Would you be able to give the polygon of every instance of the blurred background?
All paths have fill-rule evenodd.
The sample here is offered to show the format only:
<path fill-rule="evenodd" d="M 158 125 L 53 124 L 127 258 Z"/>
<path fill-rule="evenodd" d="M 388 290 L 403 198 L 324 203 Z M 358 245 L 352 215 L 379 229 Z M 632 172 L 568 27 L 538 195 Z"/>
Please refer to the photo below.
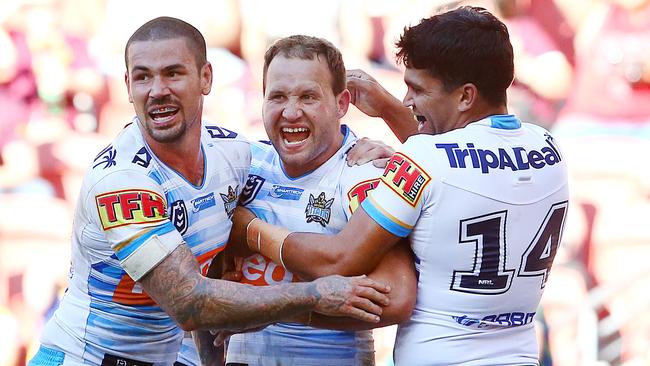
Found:
<path fill-rule="evenodd" d="M 561 145 L 570 168 L 572 200 L 566 231 L 548 283 L 538 317 L 539 334 L 545 361 L 557 365 L 650 365 L 650 195 L 650 0 L 488 0 L 484 1 L 388 0 L 258 0 L 140 0 L 0 0 L 0 366 L 23 365 L 36 349 L 40 330 L 65 289 L 69 265 L 71 220 L 84 170 L 93 158 L 134 115 L 124 85 L 124 44 L 135 29 L 151 18 L 162 15 L 178 16 L 196 26 L 206 37 L 215 74 L 213 89 L 205 102 L 205 117 L 254 139 L 265 138 L 261 122 L 261 75 L 264 49 L 277 37 L 300 33 L 327 38 L 341 48 L 348 68 L 363 68 L 400 99 L 405 93 L 400 66 L 394 64 L 394 42 L 404 27 L 439 10 L 465 4 L 488 7 L 508 24 L 515 52 L 516 78 L 509 94 L 510 109 L 524 120 L 550 128 Z M 398 142 L 381 120 L 370 119 L 352 107 L 344 120 L 356 133 L 397 146 Z M 390 365 L 395 327 L 376 330 L 377 366 Z"/>

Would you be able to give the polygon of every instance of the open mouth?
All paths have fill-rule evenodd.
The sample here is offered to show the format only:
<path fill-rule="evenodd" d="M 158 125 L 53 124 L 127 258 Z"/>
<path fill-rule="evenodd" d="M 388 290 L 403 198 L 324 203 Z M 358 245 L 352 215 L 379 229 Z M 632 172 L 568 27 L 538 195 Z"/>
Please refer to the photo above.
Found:
<path fill-rule="evenodd" d="M 420 115 L 415 115 L 415 118 L 418 122 L 418 130 L 419 130 L 423 127 L 427 120 L 424 116 Z"/>
<path fill-rule="evenodd" d="M 161 106 L 150 110 L 149 115 L 152 120 L 156 122 L 161 123 L 169 121 L 179 110 L 179 108 L 171 106 Z"/>
<path fill-rule="evenodd" d="M 290 145 L 297 145 L 303 143 L 310 135 L 310 129 L 302 127 L 291 128 L 285 127 L 281 129 L 281 135 L 283 140 L 285 144 Z"/>

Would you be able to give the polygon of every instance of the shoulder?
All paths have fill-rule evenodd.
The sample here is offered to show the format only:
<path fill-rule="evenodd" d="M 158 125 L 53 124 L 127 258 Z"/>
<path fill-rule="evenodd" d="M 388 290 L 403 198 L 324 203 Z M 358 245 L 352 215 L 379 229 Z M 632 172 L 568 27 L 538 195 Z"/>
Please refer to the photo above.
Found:
<path fill-rule="evenodd" d="M 376 167 L 370 162 L 360 166 L 355 165 L 351 167 L 346 166 L 344 169 L 339 183 L 341 188 L 341 192 L 344 196 L 349 204 L 349 212 L 354 212 L 365 198 L 368 196 L 368 193 L 377 187 L 381 178 L 384 169 Z"/>
<path fill-rule="evenodd" d="M 211 150 L 217 151 L 225 155 L 229 159 L 241 159 L 248 164 L 250 163 L 251 149 L 251 142 L 241 134 L 227 128 L 219 126 L 212 122 L 208 122 L 204 121 L 203 123 L 201 136 L 204 148 Z"/>
<path fill-rule="evenodd" d="M 202 138 L 208 141 L 213 141 L 225 144 L 229 144 L 250 146 L 250 141 L 240 133 L 218 125 L 216 123 L 208 121 L 204 121 L 202 125 Z"/>
<path fill-rule="evenodd" d="M 122 130 L 114 140 L 98 152 L 91 162 L 86 174 L 86 179 L 95 182 L 100 181 L 107 177 L 113 177 L 117 175 L 138 175 L 147 176 L 155 162 L 150 151 L 148 150 L 139 130 L 136 124 L 130 124 Z"/>

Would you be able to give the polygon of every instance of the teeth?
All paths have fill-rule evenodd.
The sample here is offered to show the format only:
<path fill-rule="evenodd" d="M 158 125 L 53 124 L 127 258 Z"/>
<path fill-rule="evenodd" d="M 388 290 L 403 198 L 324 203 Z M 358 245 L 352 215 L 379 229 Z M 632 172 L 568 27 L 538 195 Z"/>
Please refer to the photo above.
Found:
<path fill-rule="evenodd" d="M 164 113 L 173 112 L 177 110 L 177 108 L 171 107 L 161 107 L 157 109 L 152 111 L 151 114 Z"/>
<path fill-rule="evenodd" d="M 306 128 L 301 127 L 295 128 L 288 128 L 286 127 L 282 129 L 282 132 L 289 133 L 307 132 L 309 130 Z"/>
<path fill-rule="evenodd" d="M 301 143 L 305 141 L 306 140 L 303 140 L 291 142 L 285 139 L 284 140 L 285 144 L 290 145 L 296 145 Z"/>

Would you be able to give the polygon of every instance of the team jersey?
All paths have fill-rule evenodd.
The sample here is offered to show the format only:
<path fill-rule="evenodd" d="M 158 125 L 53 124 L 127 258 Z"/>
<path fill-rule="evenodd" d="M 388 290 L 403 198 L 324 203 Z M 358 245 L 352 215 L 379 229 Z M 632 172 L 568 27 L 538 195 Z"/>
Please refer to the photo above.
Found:
<path fill-rule="evenodd" d="M 242 194 L 242 203 L 264 221 L 296 231 L 335 234 L 343 228 L 353 211 L 366 196 L 367 192 L 377 184 L 381 171 L 371 164 L 349 167 L 346 162 L 345 153 L 356 142 L 356 138 L 344 124 L 340 131 L 345 135 L 342 147 L 326 162 L 315 170 L 297 178 L 290 178 L 283 171 L 279 156 L 270 144 L 252 144 L 252 164 L 248 181 Z M 294 323 L 277 323 L 261 331 L 234 335 L 230 339 L 227 352 L 227 362 L 242 363 L 250 366 L 279 365 L 324 366 L 333 365 L 374 365 L 374 347 L 371 331 L 352 332 L 318 329 Z M 261 254 L 255 254 L 245 259 L 242 269 L 243 273 L 241 282 L 259 287 L 298 280 L 293 274 Z"/>
<path fill-rule="evenodd" d="M 250 163 L 250 147 L 248 142 L 236 133 L 204 122 L 201 131 L 201 147 L 204 157 L 204 176 L 201 185 L 195 186 L 157 158 L 146 143 L 138 126 L 138 120 L 134 119 L 94 160 L 85 176 L 74 219 L 72 243 L 72 263 L 68 288 L 59 307 L 45 327 L 40 350 L 30 364 L 61 365 L 91 364 L 100 365 L 172 365 L 176 359 L 184 333 L 177 325 L 143 290 L 138 281 L 180 245 L 188 245 L 205 273 L 214 255 L 224 249 L 232 224 L 229 220 L 247 176 Z"/>
<path fill-rule="evenodd" d="M 522 123 L 513 115 L 497 115 L 470 124 L 464 128 L 438 135 L 417 135 L 410 137 L 388 163 L 379 185 L 362 204 L 363 209 L 381 226 L 397 236 L 409 236 L 416 259 L 418 286 L 416 305 L 410 320 L 399 326 L 394 353 L 396 365 L 536 365 L 538 356 L 533 320 L 563 231 L 568 201 L 567 172 L 563 157 L 550 134 L 539 126 Z"/>

